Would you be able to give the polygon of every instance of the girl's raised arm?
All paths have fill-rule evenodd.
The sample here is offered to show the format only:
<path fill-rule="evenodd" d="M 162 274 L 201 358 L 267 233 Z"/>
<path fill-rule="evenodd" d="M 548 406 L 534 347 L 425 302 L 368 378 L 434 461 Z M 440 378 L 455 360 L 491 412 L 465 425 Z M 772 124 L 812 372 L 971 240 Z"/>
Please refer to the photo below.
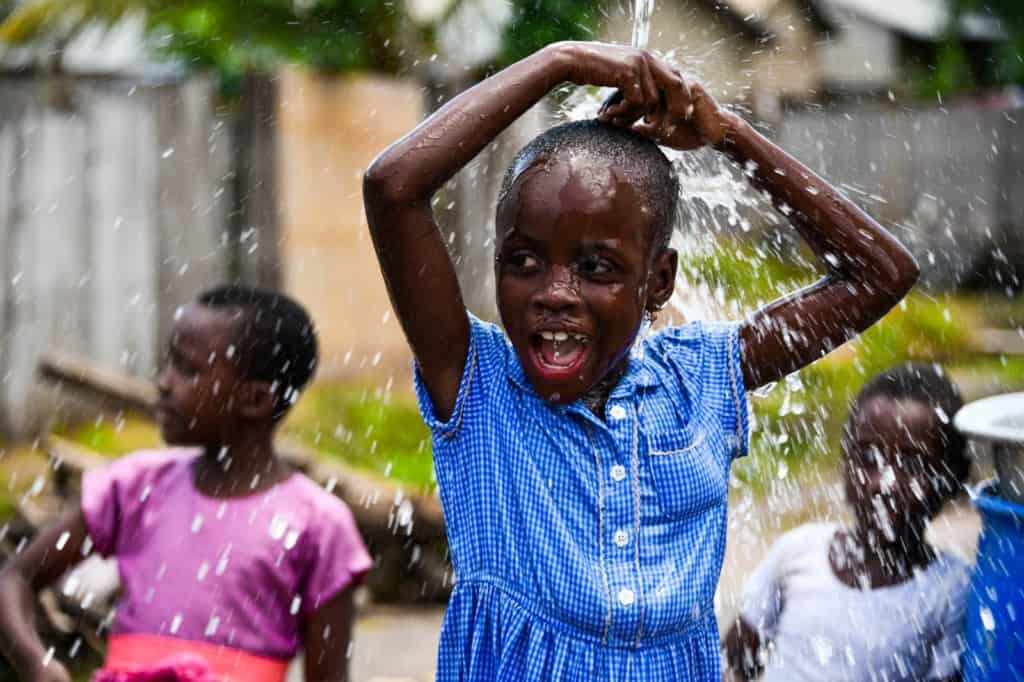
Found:
<path fill-rule="evenodd" d="M 430 199 L 444 184 L 512 122 L 542 98 L 550 89 L 564 82 L 621 88 L 629 105 L 636 111 L 651 111 L 658 106 L 659 95 L 648 66 L 650 57 L 643 51 L 618 46 L 587 43 L 558 43 L 543 49 L 459 95 L 376 158 L 364 177 L 364 199 L 369 227 L 392 303 L 417 361 L 439 418 L 446 419 L 454 408 L 469 343 L 469 324 L 454 268 L 434 220 Z"/>
<path fill-rule="evenodd" d="M 919 270 L 914 258 L 891 234 L 823 179 L 756 131 L 740 117 L 721 108 L 700 84 L 687 82 L 682 75 L 657 58 L 652 58 L 651 69 L 664 100 L 649 122 L 637 124 L 635 129 L 666 145 L 686 150 L 706 144 L 717 148 L 748 170 L 753 185 L 766 191 L 816 255 L 827 274 L 817 283 L 771 302 L 750 316 L 740 328 L 745 384 L 748 390 L 769 383 L 813 362 L 873 324 L 906 295 L 918 278 Z M 602 116 L 621 125 L 633 125 L 634 118 L 621 103 L 608 107 Z"/>
<path fill-rule="evenodd" d="M 873 324 L 906 295 L 916 282 L 920 271 L 914 258 L 890 233 L 822 178 L 754 130 L 751 126 L 737 117 L 720 148 L 730 157 L 754 171 L 752 183 L 768 192 L 777 208 L 787 207 L 786 215 L 827 271 L 819 282 L 771 302 L 749 317 L 741 329 L 744 376 L 748 390 L 774 381 L 818 359 Z"/>

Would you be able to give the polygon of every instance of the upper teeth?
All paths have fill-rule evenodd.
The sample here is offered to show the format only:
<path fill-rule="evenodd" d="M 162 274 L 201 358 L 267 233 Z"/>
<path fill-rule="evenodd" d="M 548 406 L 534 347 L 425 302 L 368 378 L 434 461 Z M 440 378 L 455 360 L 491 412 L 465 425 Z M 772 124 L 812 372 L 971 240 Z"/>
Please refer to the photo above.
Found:
<path fill-rule="evenodd" d="M 548 341 L 561 342 L 568 340 L 570 335 L 564 332 L 541 331 L 540 334 L 543 339 Z M 573 334 L 572 337 L 578 342 L 582 342 L 587 338 L 581 334 Z"/>

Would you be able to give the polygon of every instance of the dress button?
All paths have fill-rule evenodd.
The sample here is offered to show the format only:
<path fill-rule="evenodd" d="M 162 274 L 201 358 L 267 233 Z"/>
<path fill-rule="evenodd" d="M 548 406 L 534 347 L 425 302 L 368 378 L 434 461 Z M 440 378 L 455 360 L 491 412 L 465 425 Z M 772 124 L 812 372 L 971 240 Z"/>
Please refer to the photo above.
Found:
<path fill-rule="evenodd" d="M 614 543 L 619 547 L 625 547 L 629 542 L 629 534 L 624 530 L 619 530 L 615 531 L 613 538 Z"/>
<path fill-rule="evenodd" d="M 623 588 L 618 594 L 618 599 L 621 605 L 627 607 L 632 605 L 635 601 L 635 595 L 634 591 L 628 588 Z"/>
<path fill-rule="evenodd" d="M 626 410 L 620 405 L 614 405 L 610 410 L 610 416 L 615 419 L 623 419 L 626 415 Z"/>
<path fill-rule="evenodd" d="M 626 468 L 622 465 L 612 465 L 610 473 L 612 479 L 617 482 L 624 480 L 626 476 Z"/>

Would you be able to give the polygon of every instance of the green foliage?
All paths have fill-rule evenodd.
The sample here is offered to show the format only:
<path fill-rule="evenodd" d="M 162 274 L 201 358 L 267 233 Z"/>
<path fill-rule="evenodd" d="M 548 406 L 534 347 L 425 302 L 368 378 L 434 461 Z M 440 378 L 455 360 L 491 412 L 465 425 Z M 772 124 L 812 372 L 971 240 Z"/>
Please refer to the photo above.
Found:
<path fill-rule="evenodd" d="M 230 77 L 250 71 L 268 69 L 281 62 L 301 63 L 327 71 L 371 70 L 393 73 L 399 67 L 397 37 L 401 18 L 396 3 L 373 0 L 310 0 L 306 2 L 279 0 L 177 0 L 28 0 L 0 28 L 0 39 L 10 43 L 21 43 L 43 37 L 69 35 L 91 21 L 114 23 L 130 12 L 144 12 L 150 32 L 159 48 L 180 58 L 192 68 L 215 68 Z"/>
<path fill-rule="evenodd" d="M 504 45 L 495 65 L 500 68 L 515 62 L 551 43 L 564 40 L 578 40 L 593 39 L 597 18 L 596 3 L 580 2 L 576 0 L 512 0 L 514 19 L 505 32 Z"/>
<path fill-rule="evenodd" d="M 954 33 L 952 24 L 949 34 L 938 47 L 934 64 L 929 68 L 912 75 L 912 89 L 920 96 L 933 98 L 938 94 L 944 97 L 968 91 L 978 86 L 977 78 L 982 78 L 982 84 L 1003 85 L 1013 84 L 1024 85 L 1024 4 L 1016 0 L 954 0 L 951 14 L 956 22 L 958 17 L 967 12 L 990 14 L 999 19 L 1007 34 L 1006 40 L 996 46 L 991 57 L 985 59 L 978 71 L 983 73 L 972 72 L 967 44 Z"/>
<path fill-rule="evenodd" d="M 25 0 L 0 26 L 0 41 L 16 45 L 43 38 L 64 40 L 92 21 L 111 24 L 136 11 L 145 14 L 149 33 L 158 48 L 193 68 L 218 70 L 230 81 L 247 72 L 270 69 L 280 63 L 300 63 L 325 72 L 371 71 L 396 74 L 404 63 L 413 62 L 411 40 L 414 32 L 404 13 L 404 3 L 376 0 L 123 0 Z M 596 20 L 591 4 L 565 0 L 513 0 L 514 19 L 505 32 L 505 41 L 495 65 L 503 67 L 554 41 L 590 37 Z M 0 18 L 5 17 L 4 7 L 15 4 L 10 0 L 0 0 Z M 421 27 L 421 37 L 430 36 L 437 26 Z"/>
<path fill-rule="evenodd" d="M 948 38 L 939 45 L 934 66 L 912 78 L 913 89 L 918 96 L 923 98 L 934 99 L 936 95 L 946 97 L 973 89 L 976 85 L 965 48 L 956 39 Z"/>
<path fill-rule="evenodd" d="M 424 490 L 433 488 L 434 478 L 429 433 L 416 407 L 408 397 L 384 399 L 371 390 L 343 384 L 318 383 L 306 392 L 284 426 L 285 433 L 299 439 L 308 446 L 353 466 L 415 485 Z"/>

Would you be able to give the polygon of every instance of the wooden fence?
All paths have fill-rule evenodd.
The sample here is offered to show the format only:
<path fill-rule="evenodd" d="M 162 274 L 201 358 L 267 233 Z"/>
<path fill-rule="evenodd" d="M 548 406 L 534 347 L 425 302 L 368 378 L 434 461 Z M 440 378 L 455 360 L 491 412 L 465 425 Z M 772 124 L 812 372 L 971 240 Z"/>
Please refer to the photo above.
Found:
<path fill-rule="evenodd" d="M 145 377 L 155 372 L 173 310 L 205 287 L 228 280 L 270 284 L 276 281 L 276 208 L 274 203 L 273 88 L 268 82 L 248 81 L 242 99 L 232 107 L 222 107 L 215 84 L 203 78 L 150 81 L 133 77 L 50 77 L 37 74 L 0 73 L 0 433 L 10 437 L 29 435 L 52 411 L 52 401 L 35 391 L 35 370 L 40 353 L 50 350 L 71 351 L 114 369 Z"/>

